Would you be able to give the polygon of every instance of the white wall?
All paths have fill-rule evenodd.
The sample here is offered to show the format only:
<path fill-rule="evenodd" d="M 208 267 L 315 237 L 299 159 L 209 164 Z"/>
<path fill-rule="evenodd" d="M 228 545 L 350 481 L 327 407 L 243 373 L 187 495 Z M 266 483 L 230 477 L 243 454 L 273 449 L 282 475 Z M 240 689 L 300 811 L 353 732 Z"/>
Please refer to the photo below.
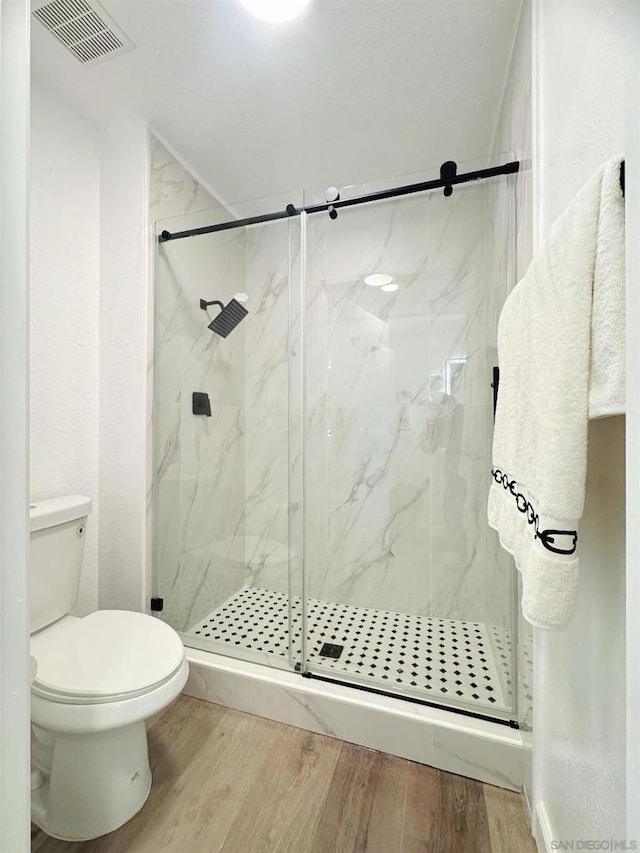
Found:
<path fill-rule="evenodd" d="M 26 853 L 29 849 L 29 693 L 28 619 L 26 601 L 28 474 L 28 205 L 29 49 L 29 9 L 27 3 L 0 1 L 0 201 L 0 398 L 2 409 L 2 428 L 0 432 L 0 850 L 15 853 Z"/>
<path fill-rule="evenodd" d="M 147 341 L 148 133 L 143 120 L 133 120 L 113 128 L 101 137 L 100 156 L 100 371 L 99 501 L 101 522 L 99 551 L 100 569 L 100 607 L 144 610 L 147 605 L 146 529 L 147 481 L 146 441 L 148 409 L 147 390 Z"/>
<path fill-rule="evenodd" d="M 31 131 L 30 267 L 31 335 L 31 497 L 36 500 L 71 493 L 87 494 L 94 502 L 93 514 L 88 525 L 78 614 L 84 614 L 98 607 L 98 413 L 99 227 L 99 142 L 93 127 L 35 83 L 32 90 Z"/>
<path fill-rule="evenodd" d="M 131 120 L 99 135 L 90 124 L 36 83 L 32 111 L 32 202 L 31 299 L 32 464 L 31 495 L 35 500 L 70 491 L 87 494 L 94 502 L 87 538 L 78 615 L 101 607 L 146 610 L 150 582 L 147 555 L 147 422 L 150 409 L 147 381 L 148 289 L 148 133 L 143 120 Z"/>
<path fill-rule="evenodd" d="M 581 524 L 581 575 L 577 610 L 567 631 L 556 633 L 534 632 L 534 738 L 533 799 L 539 825 L 539 844 L 562 840 L 625 838 L 625 691 L 624 420 L 614 418 L 592 423 L 589 434 L 589 466 L 585 512 Z M 534 194 L 537 217 L 537 245 L 543 240 L 551 224 L 602 161 L 622 152 L 624 143 L 624 3 L 542 0 L 534 5 Z"/>
<path fill-rule="evenodd" d="M 627 470 L 636 474 L 627 478 L 626 506 L 627 518 L 627 838 L 640 838 L 640 728 L 637 724 L 640 701 L 640 582 L 640 526 L 636 523 L 640 513 L 640 477 L 636 476 L 640 468 L 640 340 L 636 334 L 640 319 L 640 111 L 636 108 L 640 103 L 640 51 L 636 48 L 640 42 L 640 4 L 628 6 L 626 59 L 628 63 L 626 102 L 626 171 L 627 287 L 627 432 L 626 441 Z"/>
<path fill-rule="evenodd" d="M 36 500 L 71 491 L 89 495 L 94 503 L 87 538 L 78 615 L 109 606 L 143 610 L 146 602 L 146 529 L 147 310 L 147 131 L 143 121 L 131 121 L 100 135 L 86 121 L 36 83 L 32 104 L 31 277 L 31 494 Z"/>

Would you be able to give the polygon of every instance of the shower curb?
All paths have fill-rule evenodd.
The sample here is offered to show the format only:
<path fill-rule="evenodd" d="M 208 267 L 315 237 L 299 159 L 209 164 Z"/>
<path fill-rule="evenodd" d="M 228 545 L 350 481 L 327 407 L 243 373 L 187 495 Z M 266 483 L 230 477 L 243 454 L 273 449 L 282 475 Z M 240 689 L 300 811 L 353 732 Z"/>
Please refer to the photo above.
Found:
<path fill-rule="evenodd" d="M 464 716 L 442 709 L 408 703 L 400 699 L 366 693 L 341 685 L 303 678 L 298 674 L 194 649 L 186 649 L 191 671 L 184 692 L 194 697 L 428 765 L 510 790 L 521 791 L 523 775 L 523 740 L 519 731 L 494 722 Z"/>

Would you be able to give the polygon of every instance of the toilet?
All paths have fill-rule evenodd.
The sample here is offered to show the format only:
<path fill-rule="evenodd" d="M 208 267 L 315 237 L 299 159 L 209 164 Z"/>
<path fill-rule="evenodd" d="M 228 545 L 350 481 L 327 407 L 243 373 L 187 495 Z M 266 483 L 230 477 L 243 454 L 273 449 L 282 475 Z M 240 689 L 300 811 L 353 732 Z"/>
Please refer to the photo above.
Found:
<path fill-rule="evenodd" d="M 31 657 L 35 672 L 31 690 L 32 770 L 32 822 L 53 837 L 70 841 L 88 840 L 115 830 L 136 814 L 146 801 L 151 784 L 145 721 L 171 703 L 179 694 L 187 681 L 188 667 L 182 640 L 170 626 L 146 614 L 117 610 L 101 610 L 80 618 L 68 615 L 77 603 L 87 520 L 92 508 L 90 498 L 74 495 L 33 503 L 30 514 L 31 545 L 30 576 Z"/>

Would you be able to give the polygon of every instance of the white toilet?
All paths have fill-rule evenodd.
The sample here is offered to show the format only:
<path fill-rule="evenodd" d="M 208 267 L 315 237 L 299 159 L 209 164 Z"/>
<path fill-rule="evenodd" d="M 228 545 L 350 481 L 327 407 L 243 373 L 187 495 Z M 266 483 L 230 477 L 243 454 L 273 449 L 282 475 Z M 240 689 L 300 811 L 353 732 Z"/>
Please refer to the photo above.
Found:
<path fill-rule="evenodd" d="M 86 840 L 112 831 L 134 816 L 146 801 L 151 785 L 145 720 L 170 704 L 180 694 L 189 673 L 182 640 L 172 628 L 151 616 L 129 611 L 98 611 L 80 619 L 68 615 L 77 603 L 86 524 L 92 501 L 82 496 L 66 496 L 33 504 L 31 510 L 30 604 L 31 625 L 31 654 L 38 665 L 32 685 L 32 821 L 50 835 L 67 841 Z"/>

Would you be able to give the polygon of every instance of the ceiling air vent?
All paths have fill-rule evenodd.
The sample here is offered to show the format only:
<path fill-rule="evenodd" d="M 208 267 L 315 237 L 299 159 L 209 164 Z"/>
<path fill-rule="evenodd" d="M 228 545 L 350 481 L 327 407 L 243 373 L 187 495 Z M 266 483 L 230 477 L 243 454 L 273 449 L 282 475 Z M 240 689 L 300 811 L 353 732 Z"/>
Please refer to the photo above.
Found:
<path fill-rule="evenodd" d="M 123 52 L 133 47 L 132 43 L 114 23 L 97 2 L 84 0 L 38 0 L 35 5 L 33 16 L 48 30 L 83 64 L 91 63 Z"/>

